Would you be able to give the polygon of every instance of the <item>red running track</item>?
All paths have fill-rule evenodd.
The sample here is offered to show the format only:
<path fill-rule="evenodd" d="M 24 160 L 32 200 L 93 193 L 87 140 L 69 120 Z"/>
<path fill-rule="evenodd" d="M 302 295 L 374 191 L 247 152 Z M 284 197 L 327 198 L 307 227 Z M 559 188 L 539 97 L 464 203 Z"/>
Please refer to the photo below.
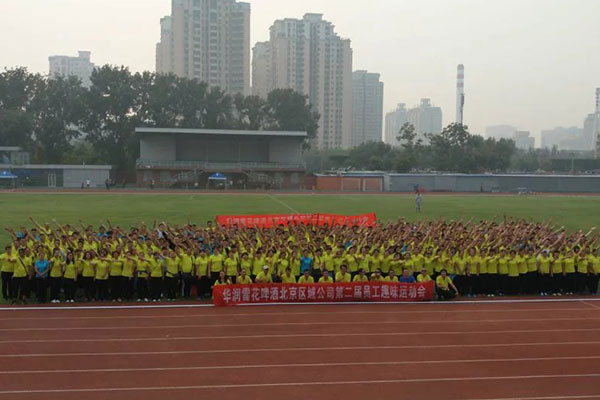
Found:
<path fill-rule="evenodd" d="M 589 299 L 579 301 L 495 303 L 322 305 L 215 308 L 70 309 L 16 310 L 0 309 L 0 399 L 78 399 L 220 399 L 315 399 L 357 400 L 362 399 L 458 400 L 557 399 L 600 399 L 600 302 Z"/>

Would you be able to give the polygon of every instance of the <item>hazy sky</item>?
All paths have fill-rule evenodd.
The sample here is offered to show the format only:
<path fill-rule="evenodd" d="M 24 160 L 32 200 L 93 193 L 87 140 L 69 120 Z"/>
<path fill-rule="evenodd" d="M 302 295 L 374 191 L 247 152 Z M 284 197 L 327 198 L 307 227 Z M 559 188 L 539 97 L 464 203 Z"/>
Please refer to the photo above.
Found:
<path fill-rule="evenodd" d="M 510 124 L 538 135 L 540 130 L 560 126 L 581 126 L 585 115 L 595 110 L 594 89 L 600 86 L 600 0 L 334 0 L 252 0 L 252 42 L 267 40 L 269 27 L 275 19 L 287 17 L 301 18 L 305 12 L 323 13 L 325 18 L 335 23 L 338 34 L 351 39 L 354 52 L 354 68 L 380 73 L 385 86 L 384 111 L 392 110 L 398 102 L 416 105 L 422 97 L 431 98 L 433 103 L 442 107 L 445 125 L 453 121 L 455 113 L 455 80 L 457 63 L 465 64 L 466 122 L 474 133 L 483 133 L 485 125 Z M 76 55 L 77 50 L 91 50 L 94 63 L 126 65 L 133 71 L 154 70 L 155 46 L 160 34 L 159 18 L 170 13 L 170 0 L 0 0 L 0 68 L 24 65 L 34 72 L 48 72 L 48 55 Z"/>

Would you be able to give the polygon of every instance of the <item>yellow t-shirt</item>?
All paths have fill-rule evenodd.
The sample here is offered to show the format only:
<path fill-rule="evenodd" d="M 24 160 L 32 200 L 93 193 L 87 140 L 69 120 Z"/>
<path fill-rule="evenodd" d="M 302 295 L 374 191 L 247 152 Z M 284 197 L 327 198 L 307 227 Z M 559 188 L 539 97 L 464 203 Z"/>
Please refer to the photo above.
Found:
<path fill-rule="evenodd" d="M 22 262 L 18 260 L 15 264 L 13 273 L 13 277 L 18 278 L 25 277 L 29 274 L 26 268 L 27 262 L 25 259 L 26 257 L 22 258 Z"/>
<path fill-rule="evenodd" d="M 444 277 L 440 275 L 436 279 L 436 286 L 441 289 L 444 290 L 449 290 L 450 284 L 452 281 L 450 277 L 448 276 Z"/>
<path fill-rule="evenodd" d="M 557 258 L 552 258 L 551 265 L 551 272 L 554 274 L 558 274 L 562 273 L 563 268 L 562 259 L 563 261 L 562 256 L 559 255 Z"/>
<path fill-rule="evenodd" d="M 428 274 L 426 275 L 419 274 L 417 277 L 417 282 L 428 282 L 432 280 L 432 279 Z"/>
<path fill-rule="evenodd" d="M 262 271 L 259 273 L 258 273 L 255 279 L 255 282 L 258 283 L 272 283 L 272 278 L 270 273 L 268 272 L 266 273 Z"/>
<path fill-rule="evenodd" d="M 335 281 L 338 282 L 351 282 L 351 276 L 349 273 L 343 274 L 340 272 L 338 272 L 335 277 Z"/>
<path fill-rule="evenodd" d="M 351 272 L 356 272 L 358 269 L 358 260 L 356 256 L 351 254 L 347 254 L 345 258 L 345 261 L 348 267 L 348 271 Z"/>
<path fill-rule="evenodd" d="M 122 277 L 133 278 L 134 264 L 131 260 L 127 259 L 123 259 L 122 272 Z"/>
<path fill-rule="evenodd" d="M 71 262 L 72 263 L 65 263 L 64 278 L 73 280 L 76 279 L 78 273 L 77 269 L 77 265 L 75 263 Z"/>
<path fill-rule="evenodd" d="M 590 262 L 588 258 L 586 257 L 577 257 L 576 264 L 576 270 L 578 273 L 587 274 L 588 272 L 588 267 Z"/>
<path fill-rule="evenodd" d="M 164 260 L 166 267 L 165 277 L 172 278 L 176 276 L 179 272 L 179 259 L 177 258 L 173 258 L 169 257 Z"/>
<path fill-rule="evenodd" d="M 238 273 L 238 263 L 237 259 L 228 257 L 229 258 L 226 258 L 224 262 L 226 273 L 229 276 L 236 276 Z"/>
<path fill-rule="evenodd" d="M 95 264 L 95 279 L 98 280 L 108 280 L 109 263 L 105 261 L 97 260 Z"/>
<path fill-rule="evenodd" d="M 151 278 L 162 278 L 163 276 L 163 265 L 162 260 L 149 259 L 150 274 Z"/>
<path fill-rule="evenodd" d="M 563 260 L 565 268 L 565 272 L 568 273 L 573 273 L 576 271 L 575 268 L 575 257 L 565 257 Z"/>
<path fill-rule="evenodd" d="M 505 256 L 503 256 L 498 259 L 498 273 L 501 275 L 508 275 L 508 267 L 509 257 Z"/>
<path fill-rule="evenodd" d="M 508 276 L 511 277 L 518 277 L 519 275 L 519 270 L 520 258 L 519 256 L 515 256 L 514 258 L 509 259 L 508 264 Z"/>
<path fill-rule="evenodd" d="M 198 277 L 205 276 L 208 274 L 208 269 L 209 257 L 207 256 L 200 257 L 200 256 L 195 258 L 196 270 L 196 274 Z"/>
<path fill-rule="evenodd" d="M 378 276 L 374 273 L 373 273 L 370 278 L 370 281 L 376 282 L 380 282 L 385 281 L 386 278 L 390 278 L 388 277 L 385 278 L 381 275 Z"/>
<path fill-rule="evenodd" d="M 314 283 L 314 278 L 311 276 L 306 277 L 303 275 L 298 279 L 298 283 L 301 284 L 310 284 Z"/>
<path fill-rule="evenodd" d="M 323 276 L 319 278 L 318 283 L 332 283 L 334 282 L 332 277 L 331 276 L 327 276 L 327 278 L 326 278 Z"/>
<path fill-rule="evenodd" d="M 391 282 L 395 282 L 395 283 L 399 282 L 398 276 L 396 276 L 390 277 L 388 274 L 388 276 L 383 279 L 384 280 L 379 280 L 380 281 Z M 373 280 L 375 280 L 377 281 L 376 279 Z"/>
<path fill-rule="evenodd" d="M 16 255 L 12 254 L 10 256 L 6 253 L 4 253 L 0 255 L 0 260 L 1 272 L 14 272 L 14 268 L 17 261 Z"/>
<path fill-rule="evenodd" d="M 224 258 L 222 254 L 220 253 L 215 253 L 209 257 L 211 262 L 211 272 L 220 272 L 223 268 L 223 262 Z"/>
<path fill-rule="evenodd" d="M 550 267 L 551 259 L 548 257 L 544 257 L 540 256 L 538 259 L 539 265 L 539 272 L 545 274 L 549 274 L 550 272 Z"/>
<path fill-rule="evenodd" d="M 360 274 L 356 275 L 355 276 L 352 280 L 354 282 L 368 282 L 369 280 L 367 275 L 362 275 L 362 277 Z"/>
<path fill-rule="evenodd" d="M 182 273 L 187 274 L 191 274 L 193 271 L 193 257 L 185 253 L 181 253 L 179 256 L 179 263 L 181 270 Z"/>
<path fill-rule="evenodd" d="M 52 258 L 51 262 L 52 262 L 51 268 L 49 276 L 53 278 L 61 278 L 63 275 L 62 266 L 64 261 L 60 258 Z"/>
<path fill-rule="evenodd" d="M 246 285 L 251 284 L 253 283 L 251 278 L 247 275 L 243 277 L 241 275 L 236 278 L 236 284 Z"/>
<path fill-rule="evenodd" d="M 230 285 L 231 285 L 231 281 L 228 279 L 227 278 L 225 282 L 223 282 L 223 283 L 218 280 L 216 281 L 215 282 L 213 286 Z"/>
<path fill-rule="evenodd" d="M 296 283 L 296 278 L 293 274 L 292 276 L 291 271 L 289 276 L 286 274 L 281 275 L 282 284 L 283 283 L 287 284 L 292 283 Z"/>
<path fill-rule="evenodd" d="M 123 270 L 123 259 L 119 258 L 115 259 L 112 259 L 110 263 L 110 276 L 122 276 Z"/>

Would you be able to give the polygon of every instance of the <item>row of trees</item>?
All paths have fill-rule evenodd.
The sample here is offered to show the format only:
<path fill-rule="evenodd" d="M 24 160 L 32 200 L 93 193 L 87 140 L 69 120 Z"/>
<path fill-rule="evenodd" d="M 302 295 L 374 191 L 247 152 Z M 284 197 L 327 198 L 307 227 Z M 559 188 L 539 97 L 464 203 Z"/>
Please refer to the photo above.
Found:
<path fill-rule="evenodd" d="M 135 126 L 228 129 L 296 130 L 307 131 L 310 137 L 314 137 L 318 128 L 319 115 L 313 112 L 305 97 L 291 90 L 284 89 L 271 92 L 266 100 L 256 96 L 229 95 L 220 90 L 210 89 L 204 82 L 148 72 L 132 73 L 125 67 L 104 66 L 92 72 L 90 88 L 83 87 L 78 79 L 72 77 L 51 79 L 46 76 L 29 73 L 24 67 L 0 72 L 0 145 L 20 146 L 30 151 L 35 161 L 41 163 L 104 163 L 114 165 L 121 169 L 132 169 L 139 154 L 139 142 L 135 132 Z"/>
<path fill-rule="evenodd" d="M 426 141 L 418 138 L 413 125 L 406 123 L 400 129 L 397 139 L 400 145 L 396 147 L 380 142 L 371 142 L 346 151 L 312 152 L 307 158 L 310 168 L 314 170 L 346 168 L 373 170 L 384 170 L 400 172 L 409 172 L 413 170 L 423 170 L 448 171 L 470 173 L 489 171 L 504 171 L 508 169 L 512 158 L 516 151 L 513 140 L 506 140 L 484 139 L 483 137 L 469 133 L 467 126 L 459 124 L 452 124 L 444 128 L 440 135 L 426 134 Z"/>

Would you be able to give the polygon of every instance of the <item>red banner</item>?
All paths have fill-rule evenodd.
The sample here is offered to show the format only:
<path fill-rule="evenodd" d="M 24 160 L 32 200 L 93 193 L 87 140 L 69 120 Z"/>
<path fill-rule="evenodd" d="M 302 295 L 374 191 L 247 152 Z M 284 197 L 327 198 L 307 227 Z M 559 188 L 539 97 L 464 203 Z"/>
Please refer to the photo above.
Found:
<path fill-rule="evenodd" d="M 213 301 L 216 306 L 228 306 L 240 304 L 291 303 L 355 302 L 416 302 L 433 300 L 435 286 L 433 281 L 423 283 L 363 282 L 322 284 L 263 284 L 241 285 L 221 285 L 213 287 Z"/>
<path fill-rule="evenodd" d="M 290 224 L 298 224 L 322 226 L 334 226 L 338 225 L 349 226 L 374 226 L 377 220 L 375 213 L 371 213 L 357 216 L 347 216 L 332 214 L 293 214 L 271 215 L 222 215 L 216 216 L 216 221 L 219 225 L 228 227 L 235 225 L 246 227 L 273 228 L 282 225 L 287 226 Z"/>

